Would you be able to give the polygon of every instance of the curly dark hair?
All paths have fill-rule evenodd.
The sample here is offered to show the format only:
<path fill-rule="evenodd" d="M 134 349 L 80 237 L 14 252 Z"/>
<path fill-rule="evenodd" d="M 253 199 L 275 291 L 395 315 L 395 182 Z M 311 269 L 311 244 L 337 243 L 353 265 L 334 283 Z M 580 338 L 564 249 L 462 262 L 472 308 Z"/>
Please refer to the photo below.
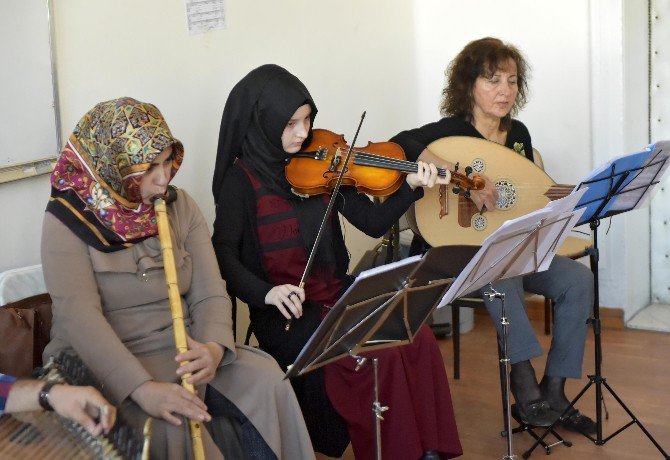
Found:
<path fill-rule="evenodd" d="M 445 72 L 447 83 L 442 92 L 442 101 L 440 109 L 443 116 L 456 115 L 471 118 L 474 105 L 473 88 L 478 77 L 490 78 L 509 58 L 513 60 L 517 67 L 517 78 L 518 94 L 510 112 L 501 122 L 501 129 L 505 129 L 509 126 L 511 118 L 527 103 L 528 83 L 530 68 L 520 51 L 515 46 L 503 42 L 497 38 L 487 37 L 470 42 L 463 49 L 451 62 Z"/>

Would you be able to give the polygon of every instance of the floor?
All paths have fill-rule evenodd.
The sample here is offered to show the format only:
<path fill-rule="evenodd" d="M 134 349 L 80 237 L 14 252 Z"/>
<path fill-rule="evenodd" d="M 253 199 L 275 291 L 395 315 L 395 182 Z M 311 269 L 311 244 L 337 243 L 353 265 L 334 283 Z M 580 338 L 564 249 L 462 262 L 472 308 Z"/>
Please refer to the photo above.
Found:
<path fill-rule="evenodd" d="M 461 459 L 500 459 L 506 452 L 506 441 L 500 435 L 502 424 L 501 403 L 494 330 L 490 323 L 477 317 L 473 331 L 462 336 L 461 379 L 452 379 L 452 342 L 450 338 L 440 340 L 439 344 L 450 380 L 450 386 L 464 454 Z M 667 452 L 670 452 L 670 334 L 627 329 L 623 330 L 604 329 L 602 335 L 603 364 L 602 373 L 606 381 Z M 638 426 L 633 425 L 599 447 L 582 435 L 559 429 L 560 433 L 573 443 L 573 447 L 557 446 L 552 449 L 550 458 L 555 460 L 566 459 L 659 459 L 664 458 Z M 603 389 L 609 419 L 603 414 L 603 435 L 605 439 L 631 420 L 612 395 Z M 589 381 L 586 375 L 594 372 L 594 333 L 589 332 L 585 350 L 584 377 L 580 380 L 569 380 L 566 388 L 569 396 L 575 396 Z M 595 417 L 595 385 L 591 385 L 577 405 L 586 414 Z M 513 436 L 513 451 L 520 460 L 522 453 L 530 447 L 533 441 L 529 434 L 519 433 Z M 533 321 L 536 331 L 545 350 L 549 347 L 550 337 L 543 334 L 541 321 Z M 544 358 L 533 361 L 537 374 L 541 376 Z M 538 448 L 530 458 L 545 458 L 545 452 Z M 355 459 L 350 447 L 342 458 L 348 460 Z"/>
<path fill-rule="evenodd" d="M 628 321 L 627 327 L 635 329 L 639 329 L 664 332 L 670 332 L 670 305 L 664 304 L 652 304 L 638 312 L 635 316 Z"/>

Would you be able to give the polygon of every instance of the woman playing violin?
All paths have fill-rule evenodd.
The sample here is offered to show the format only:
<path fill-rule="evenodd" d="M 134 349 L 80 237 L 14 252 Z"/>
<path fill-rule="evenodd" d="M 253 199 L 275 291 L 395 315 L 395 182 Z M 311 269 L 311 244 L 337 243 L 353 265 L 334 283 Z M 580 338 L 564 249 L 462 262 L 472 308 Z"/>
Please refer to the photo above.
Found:
<path fill-rule="evenodd" d="M 567 257 L 555 256 L 549 270 L 495 283 L 495 289 L 505 294 L 507 316 L 511 325 L 509 332 L 509 350 L 511 362 L 511 387 L 519 414 L 525 422 L 538 426 L 548 426 L 567 408 L 569 401 L 564 392 L 565 378 L 580 378 L 588 319 L 593 300 L 593 279 L 590 269 Z M 450 64 L 447 71 L 448 84 L 443 91 L 442 113 L 446 117 L 417 129 L 402 132 L 391 139 L 404 148 L 409 159 L 430 158 L 435 155 L 426 148 L 434 140 L 449 136 L 466 136 L 489 140 L 506 146 L 531 161 L 535 161 L 530 134 L 525 125 L 512 117 L 526 104 L 528 66 L 518 49 L 495 38 L 484 38 L 469 43 Z M 554 321 L 554 334 L 543 377 L 538 385 L 530 359 L 542 355 L 543 351 L 525 312 L 524 290 L 544 295 L 555 300 Z M 574 410 L 561 422 L 569 429 L 590 433 L 595 433 L 595 422 Z M 485 297 L 486 306 L 499 331 L 501 327 L 499 305 Z"/>
<path fill-rule="evenodd" d="M 284 369 L 291 364 L 328 311 L 352 280 L 347 274 L 349 259 L 337 214 L 331 216 L 315 256 L 315 265 L 302 289 L 298 285 L 326 208 L 329 197 L 320 195 L 304 198 L 292 193 L 284 172 L 286 160 L 309 142 L 317 109 L 307 89 L 294 75 L 275 65 L 265 65 L 252 71 L 233 88 L 223 112 L 213 184 L 213 191 L 217 207 L 213 241 L 221 270 L 231 292 L 249 305 L 252 329 L 262 349 L 273 355 Z M 430 330 L 424 326 L 412 344 L 365 354 L 380 358 L 380 400 L 391 408 L 382 424 L 382 451 L 385 458 L 447 458 L 461 454 L 446 374 L 438 347 Z M 373 397 L 373 378 L 371 366 L 365 366 L 356 373 L 354 359 L 342 359 L 292 381 L 302 408 L 315 451 L 331 456 L 341 456 L 350 438 L 356 459 L 374 458 L 374 421 L 371 415 Z M 342 187 L 334 208 L 355 226 L 371 236 L 380 237 L 423 192 L 422 187 L 448 182 L 448 175 L 438 181 L 436 167 L 420 162 L 417 173 L 409 174 L 400 189 L 378 207 L 352 187 Z M 290 329 L 285 331 L 286 320 L 293 317 Z"/>

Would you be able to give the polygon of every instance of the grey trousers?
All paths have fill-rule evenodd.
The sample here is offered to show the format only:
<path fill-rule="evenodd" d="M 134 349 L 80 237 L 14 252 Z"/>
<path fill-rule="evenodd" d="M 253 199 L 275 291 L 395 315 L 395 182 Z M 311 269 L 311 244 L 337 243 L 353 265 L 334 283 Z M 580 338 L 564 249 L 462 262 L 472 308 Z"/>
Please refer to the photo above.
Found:
<path fill-rule="evenodd" d="M 553 299 L 554 303 L 554 331 L 545 369 L 545 375 L 554 377 L 581 378 L 585 339 L 588 327 L 586 322 L 591 313 L 594 299 L 592 271 L 582 264 L 566 257 L 556 256 L 548 270 L 521 277 L 500 281 L 492 284 L 497 291 L 505 293 L 505 311 L 510 324 L 508 328 L 508 353 L 512 364 L 541 356 L 543 352 L 525 310 L 524 290 Z M 503 331 L 500 322 L 501 306 L 499 299 L 488 300 L 484 297 L 484 302 L 500 336 Z M 484 287 L 481 292 L 487 291 L 488 287 Z"/>

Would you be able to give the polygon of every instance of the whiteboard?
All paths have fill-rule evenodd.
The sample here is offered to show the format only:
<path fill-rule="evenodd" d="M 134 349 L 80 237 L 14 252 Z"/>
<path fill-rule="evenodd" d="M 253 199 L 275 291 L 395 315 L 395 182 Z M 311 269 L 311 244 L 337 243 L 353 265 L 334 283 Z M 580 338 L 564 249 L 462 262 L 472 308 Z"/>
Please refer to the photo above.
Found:
<path fill-rule="evenodd" d="M 59 150 L 57 111 L 52 70 L 49 2 L 45 0 L 0 0 L 0 7 L 0 95 L 0 169 L 4 169 L 18 163 L 24 163 L 55 156 Z"/>

